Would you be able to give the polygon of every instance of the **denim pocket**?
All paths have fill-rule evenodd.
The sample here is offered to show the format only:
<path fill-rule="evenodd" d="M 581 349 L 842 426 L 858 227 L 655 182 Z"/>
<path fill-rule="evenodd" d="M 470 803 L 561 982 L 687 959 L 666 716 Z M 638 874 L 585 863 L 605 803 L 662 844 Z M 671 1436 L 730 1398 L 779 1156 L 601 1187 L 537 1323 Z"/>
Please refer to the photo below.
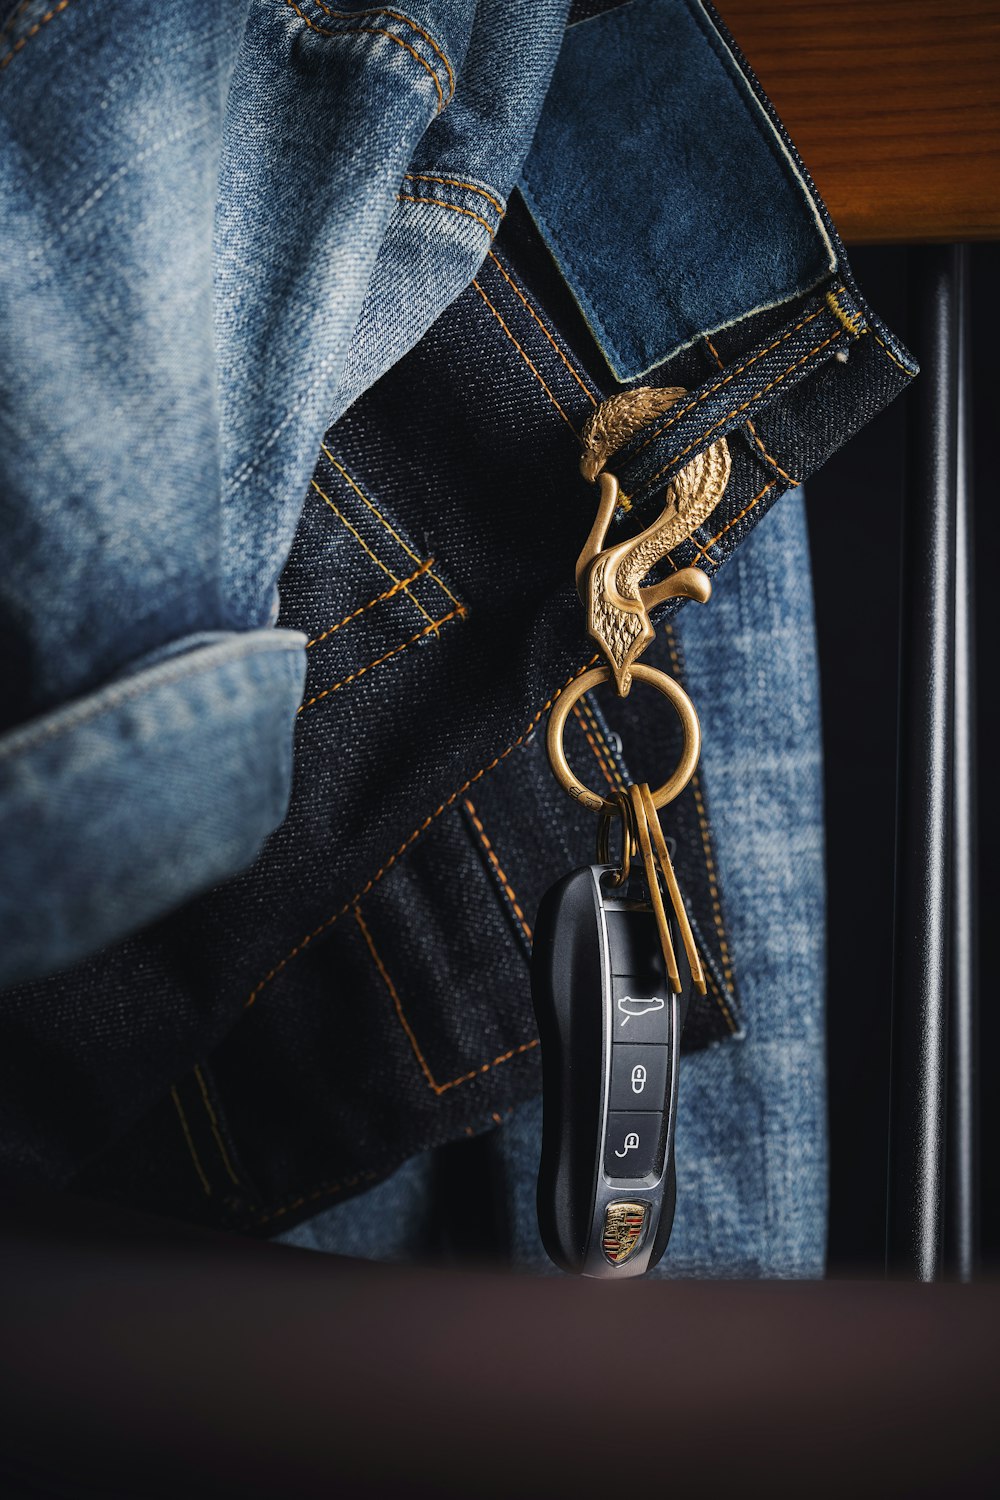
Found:
<path fill-rule="evenodd" d="M 312 615 L 306 627 L 308 675 L 299 715 L 329 703 L 332 697 L 467 615 L 466 607 L 445 581 L 433 555 L 421 555 L 325 440 L 287 569 L 296 595 L 294 610 L 284 608 L 280 617 Z"/>

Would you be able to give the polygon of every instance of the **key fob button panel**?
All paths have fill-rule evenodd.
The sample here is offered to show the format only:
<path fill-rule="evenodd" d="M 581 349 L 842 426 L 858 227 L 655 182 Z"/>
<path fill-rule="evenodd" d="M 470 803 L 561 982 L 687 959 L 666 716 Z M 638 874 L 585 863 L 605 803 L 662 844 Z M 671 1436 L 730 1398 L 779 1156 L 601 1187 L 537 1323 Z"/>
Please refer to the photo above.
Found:
<path fill-rule="evenodd" d="M 612 1054 L 609 1106 L 611 1111 L 633 1111 L 662 1110 L 667 1092 L 669 1049 L 665 1046 L 614 1044 Z"/>
<path fill-rule="evenodd" d="M 604 1166 L 606 1175 L 613 1179 L 638 1179 L 653 1175 L 658 1176 L 662 1166 L 661 1140 L 663 1123 L 662 1114 L 611 1111 L 607 1118 Z"/>
<path fill-rule="evenodd" d="M 613 974 L 611 980 L 611 1039 L 614 1044 L 637 1043 L 665 1045 L 670 1041 L 671 1023 L 670 993 L 664 982 L 662 973 L 651 982 L 642 976 L 624 976 Z"/>
<path fill-rule="evenodd" d="M 656 928 L 649 913 L 606 910 L 605 914 L 610 970 L 613 975 L 634 975 L 641 988 L 651 989 L 655 994 L 657 985 L 663 982 L 663 957 Z"/>
<path fill-rule="evenodd" d="M 623 891 L 615 886 L 608 866 L 595 865 L 572 872 L 549 890 L 537 914 L 532 962 L 532 989 L 542 1046 L 544 1126 L 538 1185 L 539 1228 L 550 1257 L 565 1270 L 617 1279 L 642 1274 L 663 1255 L 673 1218 L 676 1189 L 673 1140 L 678 1088 L 678 1048 L 686 1013 L 690 975 L 681 974 L 686 992 L 676 996 L 668 985 L 658 926 L 640 878 Z"/>

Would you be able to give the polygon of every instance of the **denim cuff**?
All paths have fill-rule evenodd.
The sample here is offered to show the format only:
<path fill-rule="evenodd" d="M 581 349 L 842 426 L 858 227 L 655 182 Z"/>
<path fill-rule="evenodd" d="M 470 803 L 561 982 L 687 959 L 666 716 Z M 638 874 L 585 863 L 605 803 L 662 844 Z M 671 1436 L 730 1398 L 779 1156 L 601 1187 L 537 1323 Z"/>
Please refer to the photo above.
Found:
<path fill-rule="evenodd" d="M 0 846 L 7 852 L 0 866 L 0 985 L 17 982 L 71 963 L 247 866 L 285 814 L 291 787 L 292 731 L 305 676 L 304 636 L 290 630 L 264 630 L 180 641 L 170 655 L 0 738 Z"/>

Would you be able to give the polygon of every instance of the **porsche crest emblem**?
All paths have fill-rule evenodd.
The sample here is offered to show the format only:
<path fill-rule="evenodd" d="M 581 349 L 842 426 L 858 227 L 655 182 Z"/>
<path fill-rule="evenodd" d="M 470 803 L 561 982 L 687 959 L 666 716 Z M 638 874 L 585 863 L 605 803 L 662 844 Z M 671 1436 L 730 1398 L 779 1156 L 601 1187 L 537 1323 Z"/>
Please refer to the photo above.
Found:
<path fill-rule="evenodd" d="M 648 1211 L 648 1205 L 634 1202 L 615 1202 L 606 1208 L 603 1238 L 603 1248 L 606 1258 L 611 1264 L 618 1265 L 628 1260 L 638 1247 L 641 1241 Z"/>

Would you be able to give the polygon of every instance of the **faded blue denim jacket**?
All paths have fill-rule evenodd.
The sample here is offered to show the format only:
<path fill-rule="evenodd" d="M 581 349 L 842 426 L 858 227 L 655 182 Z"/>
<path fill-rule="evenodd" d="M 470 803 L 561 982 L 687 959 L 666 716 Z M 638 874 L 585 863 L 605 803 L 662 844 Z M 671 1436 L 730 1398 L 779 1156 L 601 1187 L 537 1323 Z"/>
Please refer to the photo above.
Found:
<path fill-rule="evenodd" d="M 0 755 L 0 970 L 10 1069 L 8 1170 L 53 1181 L 149 1182 L 155 1150 L 142 1121 L 156 1102 L 197 1162 L 191 1202 L 170 1200 L 175 1211 L 265 1231 L 277 1213 L 307 1213 L 299 1141 L 275 1146 L 281 1109 L 254 1168 L 240 1168 L 210 1058 L 235 1087 L 278 1045 L 255 1018 L 284 985 L 285 1041 L 309 983 L 322 992 L 348 914 L 357 952 L 405 1012 L 364 912 L 370 891 L 403 882 L 396 932 L 435 886 L 435 829 L 458 814 L 515 930 L 522 906 L 483 827 L 492 796 L 562 683 L 584 660 L 570 572 L 593 502 L 572 471 L 574 437 L 588 404 L 630 384 L 682 384 L 690 394 L 618 455 L 617 472 L 637 516 L 653 515 L 670 477 L 719 436 L 733 437 L 733 478 L 715 514 L 670 560 L 717 572 L 772 504 L 907 385 L 913 361 L 865 305 L 807 172 L 711 7 L 698 1 L 432 0 L 400 10 L 292 0 L 234 0 L 222 7 L 30 0 L 0 8 L 0 423 L 0 638 L 5 686 Z M 538 1089 L 530 1043 L 515 1026 L 465 1011 L 448 1034 L 457 1060 L 435 1071 L 420 1049 L 436 1123 L 350 1097 L 327 1141 L 329 1191 L 370 1183 L 421 1146 L 452 1137 Z M 722 950 L 714 955 L 721 1002 L 691 1045 L 741 1033 Z M 336 648 L 412 603 L 416 623 L 338 663 Z M 511 850 L 538 838 L 523 785 L 503 803 Z M 373 1038 L 340 1035 L 329 1054 L 370 1057 Z M 343 522 L 351 551 L 317 527 L 313 503 Z M 721 901 L 705 842 L 704 927 Z M 230 1177 L 225 1209 L 204 1165 L 211 1151 Z M 594 720 L 606 770 L 619 728 Z M 205 1104 L 205 1144 L 190 1120 Z"/>

